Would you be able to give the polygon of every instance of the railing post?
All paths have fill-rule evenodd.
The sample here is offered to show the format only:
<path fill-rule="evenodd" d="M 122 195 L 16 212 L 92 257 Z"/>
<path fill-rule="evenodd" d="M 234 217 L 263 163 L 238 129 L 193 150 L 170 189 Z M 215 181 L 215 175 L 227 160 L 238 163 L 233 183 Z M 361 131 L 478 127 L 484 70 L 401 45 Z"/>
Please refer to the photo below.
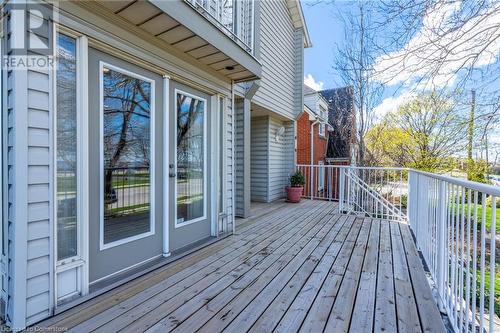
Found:
<path fill-rule="evenodd" d="M 313 175 L 313 171 L 314 169 L 312 163 L 310 166 L 310 197 L 312 201 L 313 199 L 313 179 L 314 179 Z"/>
<path fill-rule="evenodd" d="M 446 258 L 446 252 L 447 214 L 447 202 L 446 183 L 439 179 L 439 187 L 437 229 L 437 266 L 437 287 L 439 295 L 439 306 L 441 311 L 445 311 L 445 305 L 444 296 L 446 292 L 445 287 L 445 273 L 447 269 Z"/>
<path fill-rule="evenodd" d="M 344 198 L 345 192 L 344 194 L 345 188 L 345 177 L 344 172 L 345 172 L 343 167 L 340 167 L 339 170 L 339 213 L 343 212 Z"/>

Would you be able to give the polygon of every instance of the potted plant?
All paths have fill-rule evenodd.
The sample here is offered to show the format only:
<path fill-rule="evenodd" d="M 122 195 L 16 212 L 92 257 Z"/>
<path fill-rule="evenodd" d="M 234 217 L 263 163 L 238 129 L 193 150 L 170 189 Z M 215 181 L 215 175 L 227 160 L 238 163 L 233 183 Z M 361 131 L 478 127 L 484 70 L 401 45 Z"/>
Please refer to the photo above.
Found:
<path fill-rule="evenodd" d="M 300 202 L 303 190 L 303 187 L 305 183 L 305 178 L 300 171 L 298 171 L 290 177 L 290 186 L 286 188 L 287 194 L 287 201 L 291 202 L 296 203 Z"/>

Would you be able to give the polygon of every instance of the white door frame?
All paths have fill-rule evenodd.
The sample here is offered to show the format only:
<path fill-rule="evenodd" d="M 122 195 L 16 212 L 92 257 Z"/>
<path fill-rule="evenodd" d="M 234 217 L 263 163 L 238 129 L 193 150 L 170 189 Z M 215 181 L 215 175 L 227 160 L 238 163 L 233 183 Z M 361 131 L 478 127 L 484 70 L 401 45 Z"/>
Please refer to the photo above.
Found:
<path fill-rule="evenodd" d="M 62 33 L 75 39 L 76 45 L 76 58 L 77 66 L 76 70 L 77 144 L 77 242 L 77 255 L 60 261 L 57 260 L 57 142 L 57 94 L 56 90 L 57 82 L 56 74 L 52 76 L 53 133 L 52 137 L 54 150 L 52 175 L 54 180 L 53 199 L 53 215 L 54 221 L 53 225 L 54 283 L 54 297 L 53 302 L 56 309 L 61 301 L 78 296 L 87 295 L 89 291 L 88 268 L 88 214 L 89 210 L 88 201 L 88 169 L 86 164 L 88 160 L 88 83 L 88 41 L 87 37 L 54 23 L 53 45 L 57 48 L 57 33 Z M 62 296 L 58 295 L 58 290 L 61 285 L 68 287 L 73 287 L 73 291 Z"/>
<path fill-rule="evenodd" d="M 163 186 L 163 256 L 166 257 L 170 256 L 170 247 L 169 236 L 170 238 L 169 217 L 170 212 L 169 208 L 170 204 L 169 187 L 170 180 L 169 169 L 169 153 L 170 145 L 169 147 L 170 121 L 169 107 L 170 93 L 170 77 L 167 75 L 163 75 L 163 172 L 162 170 Z"/>

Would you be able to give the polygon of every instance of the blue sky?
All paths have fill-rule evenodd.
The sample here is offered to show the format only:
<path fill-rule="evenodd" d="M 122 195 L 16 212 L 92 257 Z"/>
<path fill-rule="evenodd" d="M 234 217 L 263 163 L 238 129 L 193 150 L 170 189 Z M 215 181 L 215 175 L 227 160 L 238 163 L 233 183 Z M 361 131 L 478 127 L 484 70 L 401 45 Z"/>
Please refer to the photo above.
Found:
<path fill-rule="evenodd" d="M 338 11 L 348 12 L 354 2 L 350 1 L 327 0 L 323 2 L 315 0 L 306 0 L 301 2 L 313 47 L 305 50 L 304 74 L 306 83 L 317 89 L 325 89 L 343 86 L 343 82 L 335 73 L 333 68 L 336 47 L 336 43 L 342 44 L 344 36 L 343 23 L 338 17 Z M 399 81 L 391 85 L 385 85 L 385 89 L 379 105 L 375 110 L 379 116 L 396 109 L 403 102 L 409 99 L 415 93 L 411 91 L 415 85 L 416 76 L 408 70 L 405 76 L 400 77 Z M 491 102 L 491 98 L 497 96 L 500 90 L 500 82 L 489 82 L 484 86 L 485 81 L 477 76 L 467 87 L 466 92 L 472 88 L 477 89 L 478 108 L 481 108 L 481 99 L 486 104 Z M 500 46 L 496 45 L 492 52 L 494 58 L 486 61 L 496 66 L 499 62 Z M 498 127 L 491 130 L 491 140 L 500 144 L 500 135 Z M 452 77 L 451 85 L 458 81 L 462 75 L 458 74 Z M 468 92 L 465 96 L 464 104 L 468 104 Z M 437 10 L 435 14 L 438 19 L 445 11 L 440 14 Z M 415 36 L 414 43 L 418 43 L 418 36 Z M 449 12 L 453 12 L 452 9 L 444 7 Z M 485 106 L 485 112 L 492 106 Z M 488 69 L 485 74 L 488 75 Z"/>
<path fill-rule="evenodd" d="M 323 88 L 327 89 L 342 86 L 341 81 L 334 75 L 332 67 L 333 63 L 335 43 L 343 41 L 343 27 L 340 21 L 335 19 L 335 10 L 333 6 L 329 4 L 317 4 L 311 7 L 311 2 L 303 1 L 303 9 L 307 25 L 313 46 L 305 50 L 305 55 L 304 74 L 313 76 L 316 81 L 323 82 Z"/>

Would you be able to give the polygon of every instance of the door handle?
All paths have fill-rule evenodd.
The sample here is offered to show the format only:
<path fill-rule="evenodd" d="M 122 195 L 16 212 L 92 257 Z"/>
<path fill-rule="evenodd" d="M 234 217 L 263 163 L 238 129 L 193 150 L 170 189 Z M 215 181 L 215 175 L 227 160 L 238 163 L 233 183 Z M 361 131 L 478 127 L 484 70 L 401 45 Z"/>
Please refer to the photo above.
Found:
<path fill-rule="evenodd" d="M 175 169 L 175 165 L 173 164 L 169 164 L 169 168 L 170 170 L 169 174 L 169 178 L 175 178 L 177 175 L 175 171 L 174 173 Z"/>

